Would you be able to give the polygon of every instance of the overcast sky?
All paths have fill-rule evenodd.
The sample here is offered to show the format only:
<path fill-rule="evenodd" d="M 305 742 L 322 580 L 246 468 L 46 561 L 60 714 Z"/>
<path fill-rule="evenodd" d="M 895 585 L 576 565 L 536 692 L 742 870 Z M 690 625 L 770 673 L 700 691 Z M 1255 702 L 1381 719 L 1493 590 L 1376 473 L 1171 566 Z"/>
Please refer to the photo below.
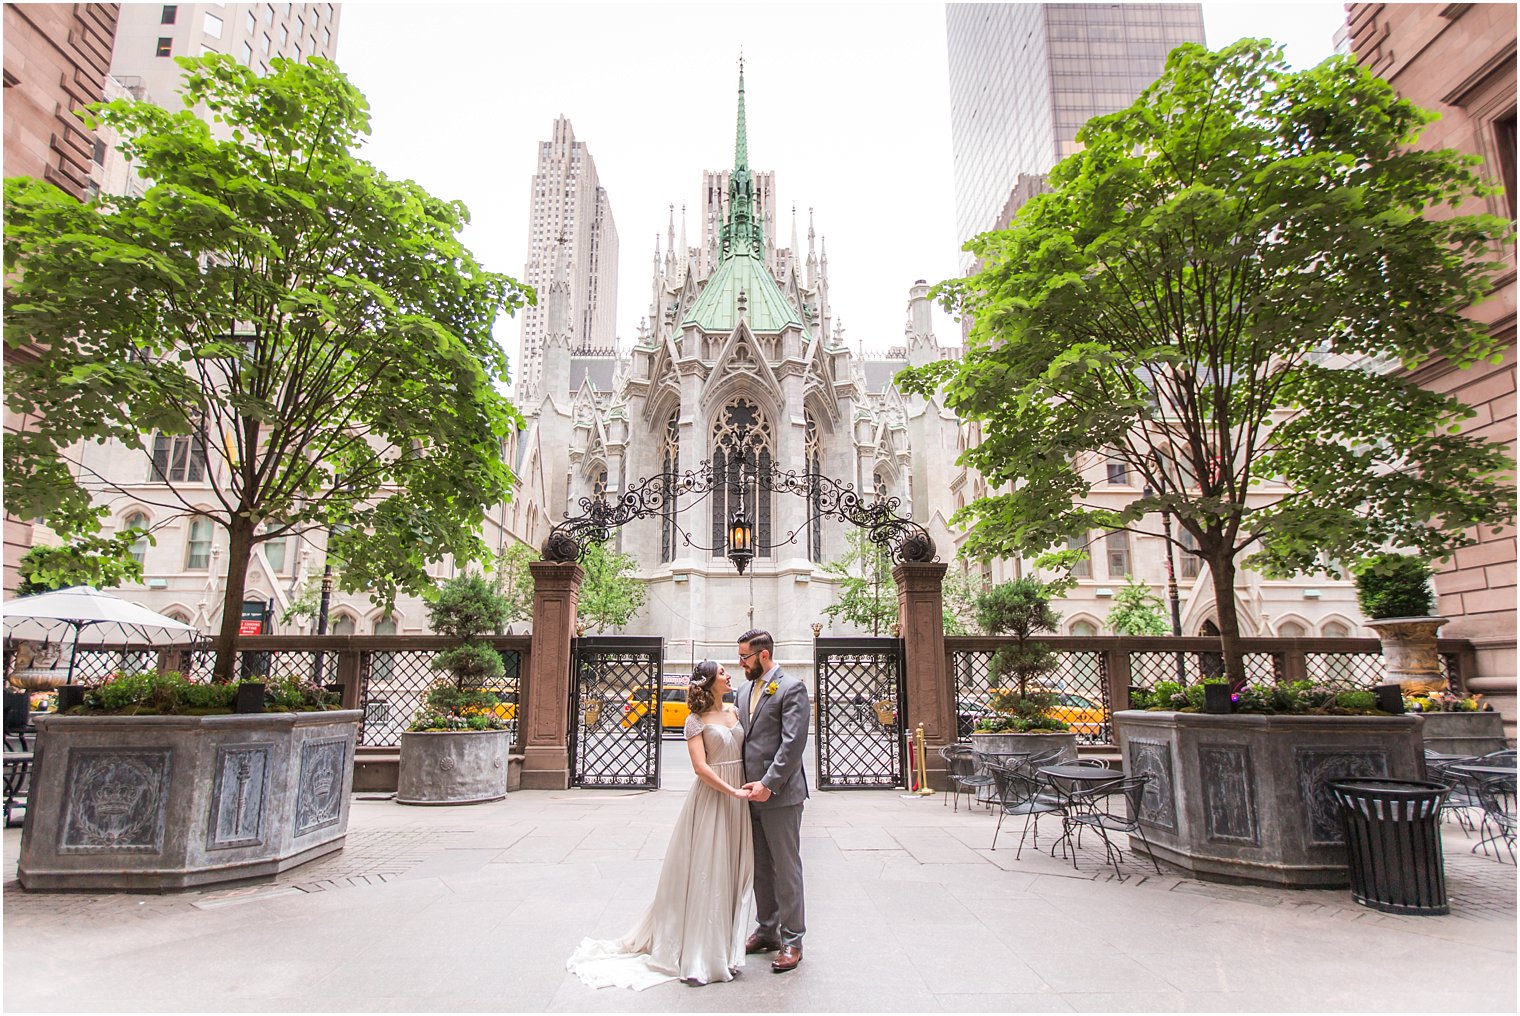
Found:
<path fill-rule="evenodd" d="M 589 149 L 610 199 L 620 240 L 617 333 L 627 347 L 648 310 L 655 238 L 665 236 L 670 205 L 691 209 L 689 240 L 697 243 L 701 172 L 732 165 L 738 55 L 744 51 L 750 161 L 754 168 L 776 170 L 781 247 L 789 244 L 792 205 L 804 247 L 810 207 L 819 236 L 827 239 L 832 304 L 850 345 L 878 351 L 902 341 L 908 288 L 916 278 L 936 282 L 957 272 L 944 16 L 942 4 L 623 3 L 473 4 L 349 2 L 343 5 L 336 58 L 373 106 L 373 135 L 365 155 L 388 175 L 412 178 L 440 197 L 462 200 L 472 212 L 466 242 L 489 268 L 520 277 L 527 253 L 530 184 L 539 142 L 548 139 L 554 116 L 564 114 Z M 1294 66 L 1310 66 L 1329 55 L 1345 11 L 1341 3 L 1204 4 L 1208 43 L 1215 48 L 1245 35 L 1265 35 L 1285 44 Z M 496 332 L 516 362 L 520 324 L 505 319 Z M 941 315 L 935 326 L 943 342 L 958 343 L 959 329 Z"/>

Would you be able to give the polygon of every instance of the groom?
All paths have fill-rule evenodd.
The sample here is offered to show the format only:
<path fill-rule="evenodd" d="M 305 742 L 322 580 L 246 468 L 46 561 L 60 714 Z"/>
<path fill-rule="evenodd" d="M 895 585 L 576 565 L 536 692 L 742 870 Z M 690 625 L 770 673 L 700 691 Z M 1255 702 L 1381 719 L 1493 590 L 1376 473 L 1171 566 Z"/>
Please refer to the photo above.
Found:
<path fill-rule="evenodd" d="M 804 927 L 803 884 L 800 854 L 800 826 L 804 801 L 809 795 L 802 759 L 807 737 L 810 708 L 805 683 L 785 675 L 773 660 L 774 642 L 768 631 L 751 629 L 738 639 L 739 660 L 750 683 L 738 687 L 735 701 L 744 730 L 743 758 L 747 789 L 751 790 L 750 804 L 755 860 L 754 890 L 756 899 L 758 928 L 746 941 L 746 954 L 778 950 L 771 969 L 777 973 L 789 972 L 801 962 Z"/>

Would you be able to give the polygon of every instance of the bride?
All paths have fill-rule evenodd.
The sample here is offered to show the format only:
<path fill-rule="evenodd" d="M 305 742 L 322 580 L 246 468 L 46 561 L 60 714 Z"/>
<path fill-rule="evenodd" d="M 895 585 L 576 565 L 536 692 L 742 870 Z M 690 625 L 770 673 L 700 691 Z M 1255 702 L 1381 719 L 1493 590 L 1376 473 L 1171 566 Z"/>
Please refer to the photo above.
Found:
<path fill-rule="evenodd" d="M 679 977 L 691 985 L 731 980 L 744 962 L 746 933 L 754 912 L 752 835 L 742 761 L 742 732 L 735 707 L 723 703 L 731 685 L 724 667 L 709 659 L 697 664 L 688 688 L 690 715 L 683 730 L 697 780 L 676 820 L 663 863 L 654 900 L 632 930 L 616 940 L 583 939 L 566 966 L 590 987 L 620 986 L 641 990 Z"/>

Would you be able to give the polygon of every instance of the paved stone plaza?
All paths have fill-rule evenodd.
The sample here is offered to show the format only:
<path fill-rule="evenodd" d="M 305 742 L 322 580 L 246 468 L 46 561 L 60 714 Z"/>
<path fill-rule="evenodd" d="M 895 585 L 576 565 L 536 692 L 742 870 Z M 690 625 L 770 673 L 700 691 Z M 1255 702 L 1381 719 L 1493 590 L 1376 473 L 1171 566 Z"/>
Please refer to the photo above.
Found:
<path fill-rule="evenodd" d="M 1450 825 L 1445 844 L 1452 915 L 1434 918 L 1386 916 L 1355 905 L 1348 891 L 1286 891 L 1213 885 L 1155 872 L 1128 859 L 1122 884 L 1085 843 L 1078 869 L 1028 847 L 1016 862 L 1017 824 L 989 851 L 993 821 L 987 814 L 877 791 L 814 794 L 804 822 L 808 930 L 802 967 L 778 977 L 756 956 L 735 982 L 696 989 L 672 982 L 641 993 L 587 989 L 563 968 L 581 936 L 611 937 L 627 929 L 651 897 L 669 826 L 693 778 L 681 744 L 665 742 L 665 790 L 657 794 L 586 791 L 514 793 L 500 804 L 424 810 L 358 797 L 346 850 L 265 883 L 157 896 L 25 893 L 14 881 L 20 829 L 4 831 L 4 1009 L 15 1011 L 1397 1011 L 1516 1011 L 1516 868 L 1469 852 L 1471 841 Z"/>

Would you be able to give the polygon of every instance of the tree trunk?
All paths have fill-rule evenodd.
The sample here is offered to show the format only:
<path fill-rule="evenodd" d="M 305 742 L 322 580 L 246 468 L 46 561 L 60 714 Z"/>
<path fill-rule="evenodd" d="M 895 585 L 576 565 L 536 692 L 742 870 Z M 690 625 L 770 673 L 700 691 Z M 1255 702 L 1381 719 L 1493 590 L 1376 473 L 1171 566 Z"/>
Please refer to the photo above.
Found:
<path fill-rule="evenodd" d="M 244 515 L 233 513 L 229 530 L 229 546 L 221 626 L 216 643 L 216 656 L 212 680 L 218 683 L 230 683 L 234 678 L 233 672 L 246 576 L 253 546 L 254 523 Z"/>
<path fill-rule="evenodd" d="M 1235 572 L 1233 556 L 1226 552 L 1210 556 L 1208 560 L 1214 589 L 1218 627 L 1226 678 L 1233 692 L 1240 689 L 1246 682 L 1243 658 L 1239 643 L 1239 620 L 1233 592 L 1233 583 Z"/>

